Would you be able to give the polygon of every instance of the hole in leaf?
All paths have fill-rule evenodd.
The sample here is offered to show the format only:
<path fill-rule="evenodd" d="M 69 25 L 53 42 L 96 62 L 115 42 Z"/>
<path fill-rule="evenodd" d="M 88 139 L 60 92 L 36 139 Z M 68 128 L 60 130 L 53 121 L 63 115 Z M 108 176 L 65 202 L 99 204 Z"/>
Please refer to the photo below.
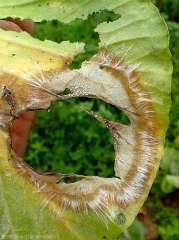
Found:
<path fill-rule="evenodd" d="M 71 93 L 70 89 L 66 88 L 63 92 L 63 95 L 66 95 Z"/>
<path fill-rule="evenodd" d="M 108 120 L 109 121 L 118 122 L 122 124 L 129 125 L 130 125 L 130 121 L 126 114 L 114 106 L 103 101 L 104 100 L 97 99 L 93 99 L 82 97 L 78 98 L 80 99 L 72 99 L 71 101 L 78 105 L 80 107 L 85 109 L 89 111 L 93 111 L 94 112 L 101 117 L 102 117 Z M 79 109 L 80 111 L 82 110 L 80 109 Z"/>
<path fill-rule="evenodd" d="M 111 134 L 104 124 L 98 121 L 82 110 L 66 102 L 57 102 L 51 107 L 50 112 L 44 111 L 39 111 L 37 122 L 31 134 L 25 158 L 29 165 L 44 172 L 49 171 L 67 173 L 72 173 L 88 175 L 96 175 L 104 177 L 109 177 L 114 176 L 114 148 Z M 85 42 L 85 54 L 80 54 L 75 58 L 70 66 L 71 69 L 79 68 L 82 62 L 91 58 L 98 51 L 99 35 L 93 31 L 100 22 L 111 22 L 116 20 L 121 16 L 109 11 L 104 11 L 89 16 L 87 20 L 77 20 L 69 24 L 60 23 L 56 21 L 44 22 L 36 25 L 35 37 L 43 40 L 48 39 L 57 42 L 69 40 L 71 42 Z M 72 100 L 81 107 L 93 111 L 100 116 L 112 121 L 120 121 L 125 124 L 129 124 L 128 118 L 119 110 L 114 107 L 99 100 L 79 99 Z M 70 89 L 66 89 L 63 93 L 65 95 L 70 93 Z"/>
<path fill-rule="evenodd" d="M 53 104 L 50 112 L 46 111 L 39 111 L 37 120 L 34 128 L 31 133 L 25 158 L 28 164 L 36 169 L 44 172 L 49 171 L 64 173 L 71 173 L 94 176 L 93 175 L 104 177 L 109 177 L 114 176 L 114 149 L 112 136 L 105 125 L 83 111 L 67 102 L 61 102 L 61 101 Z M 74 102 L 85 109 L 94 111 L 101 116 L 109 120 L 116 121 L 120 121 L 125 124 L 129 122 L 128 118 L 121 111 L 114 107 L 101 101 L 102 100 L 81 98 L 79 99 L 73 99 Z"/>
<path fill-rule="evenodd" d="M 64 177 L 59 180 L 56 184 L 63 183 L 63 182 L 68 184 L 71 183 L 77 182 L 82 180 L 82 178 L 78 177 L 73 176 L 69 177 Z"/>
<path fill-rule="evenodd" d="M 103 66 L 99 66 L 99 67 L 102 71 L 105 67 Z"/>
<path fill-rule="evenodd" d="M 35 28 L 36 30 L 34 36 L 42 40 L 48 39 L 59 43 L 60 42 L 64 41 L 77 42 L 84 42 L 85 44 L 85 53 L 80 54 L 74 58 L 74 59 L 70 67 L 72 69 L 80 68 L 82 62 L 86 60 L 89 60 L 92 56 L 98 52 L 98 48 L 99 38 L 98 34 L 94 31 L 97 25 L 103 22 L 111 22 L 116 20 L 120 18 L 120 15 L 113 12 L 111 12 L 106 10 L 99 13 L 96 13 L 91 15 L 85 20 L 79 20 L 79 19 L 74 21 L 69 24 L 62 23 L 55 20 L 54 20 L 50 22 L 43 21 L 42 23 L 37 23 Z"/>

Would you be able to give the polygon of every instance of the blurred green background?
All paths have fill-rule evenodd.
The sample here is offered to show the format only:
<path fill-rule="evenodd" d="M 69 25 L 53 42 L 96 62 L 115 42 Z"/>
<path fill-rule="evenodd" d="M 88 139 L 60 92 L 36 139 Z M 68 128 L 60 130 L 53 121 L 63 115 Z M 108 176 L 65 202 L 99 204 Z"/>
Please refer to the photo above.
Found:
<path fill-rule="evenodd" d="M 39 170 L 46 171 L 52 171 L 66 173 L 76 173 L 88 175 L 96 175 L 106 177 L 110 177 L 114 176 L 113 168 L 114 160 L 114 152 L 112 138 L 107 128 L 101 123 L 83 111 L 67 102 L 56 102 L 49 111 L 39 111 L 37 120 L 33 130 L 31 133 L 25 158 L 28 164 Z M 166 136 L 165 153 L 156 179 L 150 192 L 148 199 L 131 228 L 124 233 L 120 239 L 128 239 L 135 240 L 146 239 L 179 240 L 179 60 L 178 56 L 179 52 L 179 0 L 157 0 L 153 2 L 159 9 L 168 26 L 171 38 L 170 43 L 170 48 L 173 58 L 174 69 L 172 87 L 172 108 L 170 114 L 170 118 L 171 124 Z M 49 39 L 58 42 L 65 40 L 84 42 L 86 43 L 85 54 L 80 54 L 74 61 L 70 67 L 75 68 L 80 67 L 82 61 L 89 58 L 97 52 L 98 40 L 98 34 L 92 30 L 101 22 L 106 21 L 114 21 L 117 17 L 116 15 L 107 11 L 91 16 L 85 21 L 78 20 L 69 24 L 63 24 L 55 21 L 36 24 L 35 37 L 42 40 Z M 81 98 L 79 99 L 72 99 L 76 104 L 89 110 L 92 110 L 101 116 L 113 121 L 119 121 L 125 124 L 129 124 L 128 118 L 121 112 L 110 105 L 98 100 Z"/>

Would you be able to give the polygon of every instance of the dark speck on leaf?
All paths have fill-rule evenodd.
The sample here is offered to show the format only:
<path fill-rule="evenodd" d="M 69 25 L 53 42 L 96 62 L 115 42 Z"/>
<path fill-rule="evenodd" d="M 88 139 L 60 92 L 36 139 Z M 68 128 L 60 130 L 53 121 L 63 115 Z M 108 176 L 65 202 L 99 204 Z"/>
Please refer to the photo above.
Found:
<path fill-rule="evenodd" d="M 119 213 L 118 218 L 118 220 L 120 224 L 124 224 L 126 222 L 126 218 L 124 214 L 123 213 Z"/>

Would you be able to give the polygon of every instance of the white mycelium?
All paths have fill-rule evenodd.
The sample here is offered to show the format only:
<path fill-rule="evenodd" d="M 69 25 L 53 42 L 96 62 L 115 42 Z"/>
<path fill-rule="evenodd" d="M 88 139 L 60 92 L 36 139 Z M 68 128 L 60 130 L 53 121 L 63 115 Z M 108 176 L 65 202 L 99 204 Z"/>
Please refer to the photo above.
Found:
<path fill-rule="evenodd" d="M 42 108 L 43 104 L 49 107 L 49 103 L 57 99 L 70 101 L 67 99 L 73 96 L 81 97 L 84 96 L 91 98 L 95 97 L 114 105 L 125 112 L 130 119 L 131 125 L 127 126 L 117 123 L 111 122 L 98 116 L 93 112 L 85 111 L 105 124 L 109 129 L 113 137 L 115 153 L 115 164 L 114 168 L 116 177 L 110 178 L 79 176 L 83 180 L 73 183 L 62 183 L 58 180 L 64 178 L 63 174 L 51 174 L 37 172 L 32 169 L 21 159 L 14 155 L 16 166 L 21 176 L 26 176 L 32 184 L 36 186 L 37 192 L 42 194 L 45 200 L 43 207 L 48 206 L 50 201 L 55 201 L 64 209 L 72 209 L 75 213 L 82 212 L 87 214 L 92 211 L 98 217 L 106 224 L 109 219 L 113 221 L 115 215 L 113 210 L 114 206 L 122 209 L 133 202 L 136 201 L 147 187 L 146 183 L 150 176 L 150 172 L 155 166 L 155 162 L 158 149 L 159 140 L 155 137 L 155 133 L 159 126 L 156 118 L 152 100 L 149 95 L 148 91 L 144 89 L 140 82 L 140 76 L 137 72 L 139 64 L 128 67 L 125 63 L 125 55 L 120 59 L 116 57 L 113 53 L 103 49 L 89 61 L 84 62 L 80 70 L 72 70 L 66 69 L 62 72 L 50 73 L 46 73 L 42 72 L 39 65 L 35 64 L 37 68 L 37 75 L 26 70 L 23 77 L 33 91 L 26 97 L 24 104 L 19 102 L 17 107 L 21 109 L 11 109 L 12 113 L 15 114 L 22 112 L 26 109 L 31 109 Z M 62 94 L 66 87 L 72 92 L 64 97 Z M 15 83 L 15 79 L 8 87 L 13 91 L 12 87 Z M 2 116 L 0 122 L 1 127 L 4 127 L 3 122 Z M 13 97 L 18 98 L 14 93 Z M 21 89 L 23 92 L 23 85 Z M 3 94 L 1 89 L 1 95 Z"/>

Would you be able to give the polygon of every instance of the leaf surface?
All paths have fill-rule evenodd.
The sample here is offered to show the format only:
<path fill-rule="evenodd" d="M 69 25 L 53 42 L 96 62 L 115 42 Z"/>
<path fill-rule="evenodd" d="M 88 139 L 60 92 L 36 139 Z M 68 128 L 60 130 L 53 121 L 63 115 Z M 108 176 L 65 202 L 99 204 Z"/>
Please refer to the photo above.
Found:
<path fill-rule="evenodd" d="M 0 232 L 6 240 L 9 235 L 18 236 L 36 235 L 45 236 L 49 234 L 55 239 L 118 239 L 119 235 L 131 224 L 148 195 L 152 183 L 154 179 L 163 154 L 164 137 L 168 126 L 168 114 L 170 107 L 170 89 L 172 68 L 168 46 L 168 31 L 156 8 L 148 1 L 117 0 L 107 1 L 78 1 L 22 1 L 8 1 L 0 4 L 0 18 L 11 17 L 24 19 L 28 18 L 38 21 L 56 19 L 67 23 L 78 18 L 85 19 L 90 14 L 106 9 L 120 15 L 117 21 L 99 24 L 95 30 L 100 34 L 99 52 L 88 61 L 84 61 L 80 69 L 70 70 L 69 66 L 75 55 L 83 51 L 84 43 L 75 43 L 63 42 L 58 44 L 48 41 L 42 42 L 29 36 L 25 33 L 20 33 L 0 31 L 0 48 L 1 52 L 0 69 L 0 175 L 0 183 L 2 191 L 0 193 Z M 72 97 L 81 97 L 98 98 L 115 106 L 121 110 L 129 117 L 131 124 L 127 126 L 102 118 L 92 111 L 85 111 L 105 124 L 113 136 L 115 155 L 115 161 L 114 165 L 115 177 L 111 178 L 80 176 L 73 174 L 49 173 L 41 173 L 28 166 L 24 161 L 16 155 L 11 147 L 11 138 L 10 134 L 11 122 L 27 110 L 48 109 L 53 101 L 59 100 L 67 101 Z M 61 182 L 65 177 L 81 178 L 79 182 L 69 183 Z M 66 88 L 70 89 L 70 93 L 66 95 L 62 94 Z"/>

